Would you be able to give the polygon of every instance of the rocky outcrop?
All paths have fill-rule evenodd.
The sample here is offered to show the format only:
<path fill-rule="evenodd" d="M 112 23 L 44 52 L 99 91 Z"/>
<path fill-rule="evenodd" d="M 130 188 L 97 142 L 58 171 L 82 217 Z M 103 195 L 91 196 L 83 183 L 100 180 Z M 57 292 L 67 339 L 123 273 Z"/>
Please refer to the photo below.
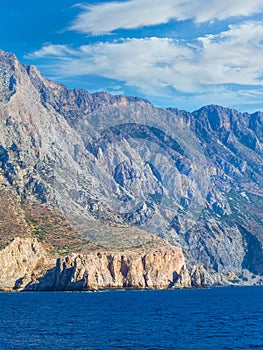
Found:
<path fill-rule="evenodd" d="M 126 251 L 120 252 L 98 251 L 93 251 L 83 254 L 74 254 L 67 256 L 56 258 L 46 252 L 42 245 L 35 239 L 17 237 L 13 242 L 0 252 L 0 290 L 79 290 L 94 290 L 124 288 L 149 289 L 182 288 L 191 286 L 190 276 L 187 271 L 184 257 L 181 249 L 176 247 L 169 246 L 146 251 Z"/>
<path fill-rule="evenodd" d="M 161 248 L 163 249 L 144 252 L 132 251 L 114 252 L 96 251 L 85 254 L 77 254 L 57 259 L 56 266 L 47 272 L 44 276 L 31 281 L 25 288 L 27 290 L 91 290 L 114 289 L 126 288 L 145 289 L 158 289 L 190 287 L 191 284 L 189 275 L 186 269 L 184 257 L 180 248 L 172 247 Z"/>
<path fill-rule="evenodd" d="M 59 257 L 47 252 L 43 245 L 33 238 L 23 238 L 17 237 L 4 249 L 0 251 L 0 291 L 95 291 L 109 289 L 167 289 L 190 288 L 203 288 L 222 285 L 263 285 L 263 278 L 255 275 L 246 270 L 238 275 L 231 273 L 227 275 L 216 274 L 213 270 L 208 271 L 203 265 L 194 265 L 189 272 L 181 249 L 167 244 L 158 249 L 156 248 L 125 250 L 121 252 L 117 251 L 94 250 L 84 253 L 74 253 L 67 256 Z"/>
<path fill-rule="evenodd" d="M 42 273 L 50 266 L 55 263 L 55 260 L 48 256 L 42 245 L 35 239 L 31 238 L 22 238 L 16 237 L 10 245 L 0 251 L 0 290 L 6 290 L 10 291 L 15 290 L 22 290 L 31 280 L 36 273 L 38 275 Z"/>

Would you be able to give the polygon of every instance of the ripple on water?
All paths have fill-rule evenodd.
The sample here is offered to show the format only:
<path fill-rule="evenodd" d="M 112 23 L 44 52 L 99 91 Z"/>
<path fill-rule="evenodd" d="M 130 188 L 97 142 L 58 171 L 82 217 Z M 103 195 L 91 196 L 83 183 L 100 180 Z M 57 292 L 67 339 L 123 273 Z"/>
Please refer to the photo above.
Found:
<path fill-rule="evenodd" d="M 118 291 L 102 293 L 0 293 L 1 314 L 0 319 L 0 350 L 15 350 L 38 349 L 58 350 L 77 349 L 86 350 L 99 349 L 225 349 L 263 349 L 263 287 L 250 287 L 248 288 L 223 288 L 199 290 L 148 291 L 143 293 L 138 291 Z"/>

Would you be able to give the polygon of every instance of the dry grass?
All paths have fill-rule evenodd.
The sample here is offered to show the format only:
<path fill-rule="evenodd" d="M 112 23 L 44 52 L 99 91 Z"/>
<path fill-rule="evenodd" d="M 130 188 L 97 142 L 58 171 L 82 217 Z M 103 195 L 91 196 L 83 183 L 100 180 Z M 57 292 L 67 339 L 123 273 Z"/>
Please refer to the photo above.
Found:
<path fill-rule="evenodd" d="M 120 251 L 127 249 L 143 250 L 164 245 L 164 241 L 142 230 L 132 227 L 120 227 L 110 222 L 107 224 L 99 221 L 91 220 L 81 216 L 65 216 L 62 212 L 46 204 L 42 204 L 28 200 L 24 201 L 16 194 L 14 190 L 0 174 L 0 249 L 2 249 L 12 241 L 16 237 L 36 237 L 45 247 L 51 253 L 63 255 L 74 253 L 79 253 L 97 249 Z"/>
<path fill-rule="evenodd" d="M 96 243 L 98 247 L 101 247 L 105 249 L 121 251 L 122 250 L 130 249 L 143 250 L 150 248 L 160 247 L 167 244 L 167 242 L 160 238 L 143 230 L 136 227 L 126 226 L 117 225 L 111 222 L 103 222 L 96 220 L 91 220 L 81 216 L 73 216 L 68 215 L 68 218 L 72 225 L 81 235 L 86 237 Z"/>
<path fill-rule="evenodd" d="M 78 234 L 71 226 L 59 210 L 45 204 L 39 204 L 38 202 L 26 201 L 23 205 L 26 221 L 33 235 L 47 247 L 50 251 L 61 254 L 67 254 L 75 252 L 81 252 L 84 250 L 96 249 L 96 245 L 86 238 Z"/>
<path fill-rule="evenodd" d="M 30 237 L 30 230 L 26 222 L 25 218 L 24 213 L 21 207 L 20 199 L 14 192 L 10 186 L 0 175 L 0 249 L 4 248 L 7 245 L 16 237 Z"/>

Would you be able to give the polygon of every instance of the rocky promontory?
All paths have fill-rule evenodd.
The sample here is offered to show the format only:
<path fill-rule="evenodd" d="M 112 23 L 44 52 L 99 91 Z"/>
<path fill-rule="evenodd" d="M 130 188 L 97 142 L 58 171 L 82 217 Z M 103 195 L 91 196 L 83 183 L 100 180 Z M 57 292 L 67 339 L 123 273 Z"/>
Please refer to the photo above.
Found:
<path fill-rule="evenodd" d="M 191 287 L 191 281 L 190 276 L 186 268 L 185 260 L 181 248 L 169 246 L 144 250 L 114 251 L 96 250 L 85 253 L 79 254 L 74 253 L 68 256 L 56 257 L 46 252 L 43 246 L 36 239 L 30 238 L 20 238 L 18 237 L 9 245 L 0 252 L 0 289 L 10 291 L 14 290 L 37 291 L 57 290 L 70 291 L 74 291 L 131 288 L 140 289 L 155 289 L 178 288 Z"/>

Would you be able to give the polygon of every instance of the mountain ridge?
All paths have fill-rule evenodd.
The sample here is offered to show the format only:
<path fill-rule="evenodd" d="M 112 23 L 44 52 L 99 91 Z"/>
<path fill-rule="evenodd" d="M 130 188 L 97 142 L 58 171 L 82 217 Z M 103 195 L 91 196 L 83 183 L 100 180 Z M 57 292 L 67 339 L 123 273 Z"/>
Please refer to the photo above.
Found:
<path fill-rule="evenodd" d="M 207 276 L 218 276 L 210 278 L 210 284 L 231 280 L 241 284 L 248 279 L 251 284 L 261 284 L 263 271 L 262 192 L 263 113 L 259 112 L 251 114 L 216 105 L 205 106 L 191 113 L 173 108 L 156 108 L 148 101 L 137 97 L 114 96 L 104 92 L 90 94 L 84 90 L 69 90 L 64 86 L 43 77 L 34 65 L 27 67 L 20 64 L 14 55 L 0 51 L 0 109 L 1 115 L 0 152 L 0 167 L 3 178 L 22 201 L 29 201 L 54 207 L 62 213 L 69 224 L 78 235 L 96 244 L 123 247 L 143 244 L 156 236 L 182 249 L 186 259 L 187 269 L 192 272 L 195 266 L 203 266 Z"/>

